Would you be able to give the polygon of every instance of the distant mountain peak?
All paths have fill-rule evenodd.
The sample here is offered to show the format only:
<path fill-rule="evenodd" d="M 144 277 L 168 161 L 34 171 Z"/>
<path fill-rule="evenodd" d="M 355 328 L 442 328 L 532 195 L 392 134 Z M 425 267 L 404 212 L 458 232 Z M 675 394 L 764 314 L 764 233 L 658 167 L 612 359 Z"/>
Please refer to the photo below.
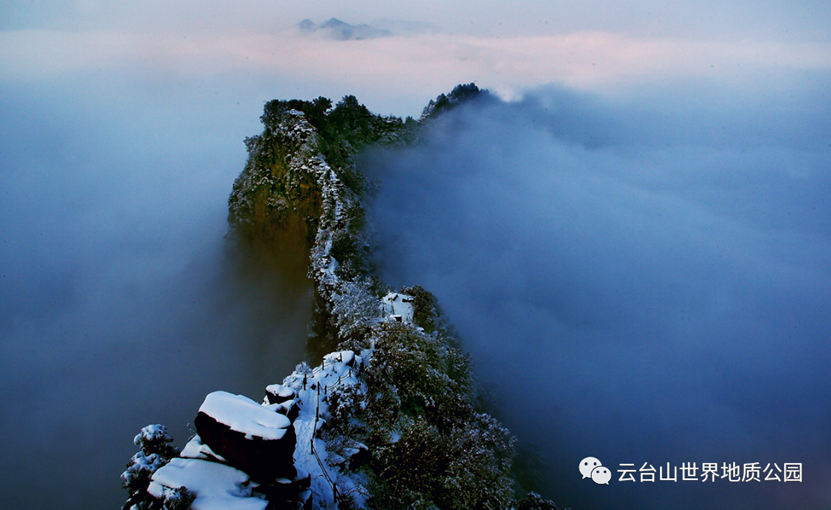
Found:
<path fill-rule="evenodd" d="M 319 32 L 331 38 L 339 40 L 359 40 L 390 36 L 393 34 L 388 30 L 379 29 L 367 24 L 355 25 L 350 24 L 333 17 L 321 24 L 317 25 L 309 19 L 304 19 L 297 25 L 300 30 L 307 33 Z"/>
<path fill-rule="evenodd" d="M 299 22 L 297 26 L 303 31 L 314 31 L 316 27 L 316 24 L 311 20 L 307 18 Z"/>
<path fill-rule="evenodd" d="M 346 26 L 352 26 L 338 19 L 333 17 L 321 25 L 320 24 L 320 28 L 338 28 Z"/>

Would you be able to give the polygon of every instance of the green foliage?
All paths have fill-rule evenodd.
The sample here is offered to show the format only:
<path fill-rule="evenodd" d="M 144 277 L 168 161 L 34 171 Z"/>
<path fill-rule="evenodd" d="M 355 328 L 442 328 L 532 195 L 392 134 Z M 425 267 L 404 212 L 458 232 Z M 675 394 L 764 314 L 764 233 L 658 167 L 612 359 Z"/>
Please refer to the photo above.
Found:
<path fill-rule="evenodd" d="M 338 263 L 337 275 L 345 280 L 353 280 L 368 275 L 370 271 L 368 249 L 359 236 L 355 235 L 352 231 L 345 229 L 340 229 L 335 232 L 332 237 L 332 245 L 330 254 Z"/>
<path fill-rule="evenodd" d="M 427 509 L 433 507 L 434 494 L 440 487 L 439 482 L 444 461 L 443 454 L 443 439 L 435 426 L 429 424 L 426 420 L 419 418 L 406 425 L 398 441 L 389 444 L 381 450 L 385 455 L 378 456 L 375 468 L 379 474 L 371 484 L 370 491 L 373 496 L 369 501 L 370 507 L 380 509 Z"/>
<path fill-rule="evenodd" d="M 473 82 L 468 84 L 460 84 L 454 87 L 449 96 L 450 101 L 458 103 L 477 98 L 483 95 L 487 96 L 489 94 L 487 90 L 480 90 Z"/>
<path fill-rule="evenodd" d="M 161 425 L 148 425 L 141 430 L 141 432 L 134 437 L 134 442 L 146 456 L 157 454 L 161 457 L 166 459 L 170 459 L 178 456 L 179 452 L 178 448 L 172 445 L 174 439 L 169 435 L 165 426 Z"/>
<path fill-rule="evenodd" d="M 360 104 L 354 95 L 347 95 L 339 102 L 328 118 L 330 131 L 344 137 L 348 141 L 352 144 L 358 144 L 370 141 L 375 136 L 374 127 L 376 116 L 369 111 L 364 105 Z"/>
<path fill-rule="evenodd" d="M 358 342 L 370 332 L 371 328 L 380 318 L 380 310 L 378 306 L 378 298 L 371 293 L 369 280 L 356 280 L 352 281 L 341 281 L 341 285 L 333 294 L 331 300 L 332 306 L 332 314 L 338 328 L 338 337 L 344 340 L 353 339 Z M 360 351 L 360 348 L 348 350 Z"/>
<path fill-rule="evenodd" d="M 487 94 L 487 91 L 482 91 L 473 83 L 468 84 L 460 84 L 454 87 L 454 88 L 448 95 L 440 94 L 435 101 L 435 113 L 439 113 L 444 110 L 445 110 L 469 100 L 476 98 L 482 93 Z"/>
<path fill-rule="evenodd" d="M 424 109 L 422 115 L 422 120 L 436 117 L 461 105 L 473 101 L 486 101 L 491 99 L 489 92 L 478 88 L 473 82 L 468 84 L 458 84 L 448 95 L 440 94 L 435 100 L 431 100 L 428 105 Z"/>
<path fill-rule="evenodd" d="M 363 397 L 361 392 L 357 386 L 339 386 L 334 388 L 328 396 L 329 410 L 329 415 L 327 419 L 328 428 L 324 431 L 323 438 L 335 436 L 351 436 L 356 434 L 358 430 L 357 424 L 358 422 L 354 419 L 357 412 L 360 412 L 361 404 Z M 339 434 L 329 434 L 333 430 L 337 431 Z"/>
<path fill-rule="evenodd" d="M 469 358 L 437 334 L 425 334 L 409 324 L 390 322 L 375 328 L 375 349 L 370 363 L 362 373 L 366 388 L 348 387 L 335 390 L 329 397 L 329 429 L 323 434 L 332 450 L 342 456 L 348 445 L 363 444 L 371 454 L 371 460 L 360 467 L 370 477 L 370 507 L 380 509 L 414 508 L 469 509 L 488 509 L 505 508 L 513 494 L 510 472 L 514 451 L 514 440 L 509 431 L 488 415 L 476 413 L 471 404 L 473 387 Z M 419 298 L 415 307 L 433 311 L 436 305 L 434 297 L 422 289 L 415 289 Z"/>
<path fill-rule="evenodd" d="M 448 464 L 444 474 L 442 488 L 437 497 L 439 508 L 496 510 L 505 508 L 512 494 L 513 481 L 509 474 L 512 461 L 515 455 L 514 446 L 515 439 L 510 435 L 509 431 L 488 415 L 475 413 L 465 426 L 457 426 L 447 435 L 446 446 L 444 454 Z"/>
<path fill-rule="evenodd" d="M 437 337 L 419 333 L 410 325 L 393 322 L 384 324 L 380 330 L 371 364 L 365 373 L 365 379 L 371 396 L 367 406 L 371 412 L 381 415 L 393 411 L 396 416 L 424 416 L 429 422 L 445 429 L 469 413 L 472 387 L 468 357 L 443 342 Z"/>
<path fill-rule="evenodd" d="M 437 298 L 419 285 L 408 287 L 406 286 L 401 288 L 400 293 L 414 297 L 413 306 L 414 310 L 413 317 L 413 322 L 424 329 L 428 333 L 436 331 L 442 327 L 441 320 L 441 312 L 439 308 Z"/>
<path fill-rule="evenodd" d="M 508 431 L 486 415 L 474 414 L 469 421 L 444 432 L 420 416 L 405 425 L 398 440 L 383 447 L 374 467 L 379 475 L 372 480 L 370 506 L 377 509 L 400 508 L 437 508 L 452 510 L 482 509 L 495 510 L 507 508 L 512 492 L 512 481 L 507 474 L 513 454 L 513 439 Z"/>
<path fill-rule="evenodd" d="M 319 97 L 312 101 L 306 101 L 297 99 L 289 100 L 276 100 L 268 101 L 265 105 L 263 114 L 260 119 L 266 129 L 275 130 L 285 119 L 286 112 L 290 110 L 302 111 L 309 122 L 319 131 L 325 129 L 327 121 L 325 116 L 331 107 L 332 103 L 328 98 L 323 97 Z"/>
<path fill-rule="evenodd" d="M 354 201 L 348 208 L 341 222 L 346 221 L 346 225 L 340 228 L 335 229 L 332 236 L 332 245 L 329 253 L 339 263 L 335 273 L 344 281 L 355 281 L 359 279 L 368 280 L 374 271 L 371 249 L 366 232 L 366 214 L 362 206 Z"/>
<path fill-rule="evenodd" d="M 296 100 L 273 100 L 266 103 L 261 120 L 267 131 L 274 131 L 285 119 L 286 113 L 290 110 L 302 111 L 309 122 L 317 131 L 319 136 L 318 148 L 328 164 L 333 168 L 347 187 L 357 193 L 361 193 L 365 187 L 365 180 L 355 165 L 354 157 L 358 151 L 367 146 L 379 143 L 389 143 L 401 138 L 414 129 L 413 120 L 409 119 L 406 123 L 399 118 L 376 115 L 371 112 L 352 95 L 347 95 L 333 109 L 331 100 L 321 97 L 312 101 Z M 251 147 L 247 138 L 246 143 L 251 153 Z"/>

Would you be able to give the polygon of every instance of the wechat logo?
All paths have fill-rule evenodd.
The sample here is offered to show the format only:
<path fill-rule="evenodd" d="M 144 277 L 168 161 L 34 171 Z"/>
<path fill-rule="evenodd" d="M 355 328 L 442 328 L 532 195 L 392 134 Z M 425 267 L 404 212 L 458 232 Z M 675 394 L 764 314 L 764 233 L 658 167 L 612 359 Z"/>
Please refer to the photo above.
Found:
<path fill-rule="evenodd" d="M 597 484 L 608 485 L 612 475 L 610 470 L 602 465 L 602 464 L 597 458 L 591 457 L 585 457 L 580 463 L 579 470 L 582 475 L 583 479 L 590 478 Z"/>

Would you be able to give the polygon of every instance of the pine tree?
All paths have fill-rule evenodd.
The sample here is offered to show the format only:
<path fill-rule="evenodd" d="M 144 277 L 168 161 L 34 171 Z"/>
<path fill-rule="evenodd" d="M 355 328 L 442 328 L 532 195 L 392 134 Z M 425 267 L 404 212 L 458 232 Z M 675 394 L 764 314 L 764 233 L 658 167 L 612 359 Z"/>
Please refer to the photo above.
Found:
<path fill-rule="evenodd" d="M 129 497 L 121 510 L 156 510 L 162 508 L 162 504 L 150 495 L 147 491 L 153 473 L 179 454 L 179 449 L 172 445 L 173 439 L 168 433 L 166 427 L 157 424 L 144 427 L 139 434 L 135 436 L 134 443 L 142 449 L 135 454 L 127 465 L 127 469 L 121 474 L 124 488 L 129 492 Z M 189 507 L 189 501 L 186 507 L 179 506 L 174 508 L 180 510 Z M 171 504 L 182 504 L 175 502 Z"/>

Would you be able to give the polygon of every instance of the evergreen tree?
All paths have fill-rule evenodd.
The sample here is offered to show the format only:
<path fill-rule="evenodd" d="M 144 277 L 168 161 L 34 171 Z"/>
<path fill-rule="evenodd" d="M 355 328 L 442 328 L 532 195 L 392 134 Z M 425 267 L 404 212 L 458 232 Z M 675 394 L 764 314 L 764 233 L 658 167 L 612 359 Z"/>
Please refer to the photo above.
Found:
<path fill-rule="evenodd" d="M 179 454 L 179 449 L 172 445 L 173 439 L 168 433 L 166 427 L 157 424 L 144 427 L 139 434 L 135 436 L 134 443 L 142 450 L 135 454 L 127 465 L 127 469 L 121 474 L 124 488 L 129 492 L 129 496 L 121 510 L 160 510 L 163 504 L 151 496 L 147 491 L 153 473 Z M 179 501 L 176 510 L 184 509 Z"/>

